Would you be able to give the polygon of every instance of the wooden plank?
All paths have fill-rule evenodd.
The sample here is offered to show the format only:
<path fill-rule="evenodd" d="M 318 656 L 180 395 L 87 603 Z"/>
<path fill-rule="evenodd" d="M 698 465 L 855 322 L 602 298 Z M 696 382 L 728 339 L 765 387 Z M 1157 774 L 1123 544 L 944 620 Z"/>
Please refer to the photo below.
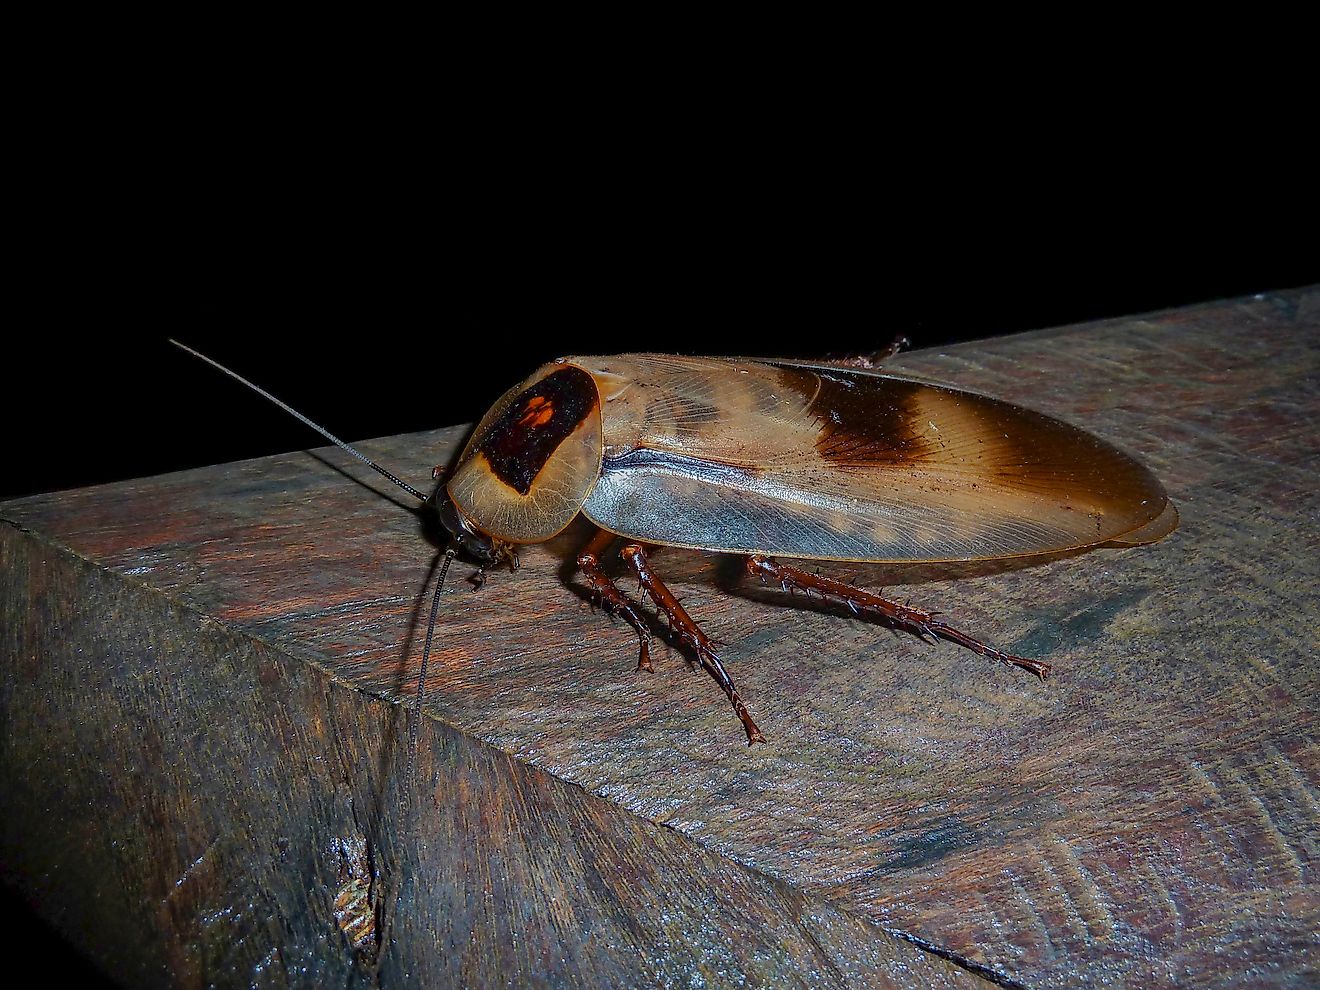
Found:
<path fill-rule="evenodd" d="M 616 986 L 679 985 L 969 987 L 984 981 L 856 916 L 640 818 L 440 722 L 429 722 L 422 733 L 416 793 L 402 787 L 406 734 L 397 710 L 294 656 L 147 585 L 83 560 L 31 533 L 0 526 L 4 658 L 0 762 L 7 785 L 0 796 L 0 857 L 7 882 L 19 885 L 55 925 L 118 984 L 136 986 Z"/>
<path fill-rule="evenodd" d="M 886 927 L 1036 987 L 1101 981 L 1134 986 L 1298 985 L 1314 975 L 1320 900 L 1315 871 L 1320 762 L 1311 725 L 1320 700 L 1316 629 L 1317 414 L 1320 410 L 1320 292 L 1310 289 L 912 354 L 901 366 L 1067 417 L 1143 456 L 1166 482 L 1184 518 L 1180 532 L 1155 547 L 1100 551 L 1041 564 L 856 570 L 859 581 L 894 588 L 997 645 L 1056 663 L 1056 677 L 1043 685 L 948 647 L 935 650 L 835 614 L 789 607 L 780 594 L 747 585 L 736 565 L 667 550 L 656 567 L 715 638 L 771 744 L 748 750 L 716 689 L 674 651 L 657 650 L 657 673 L 634 675 L 631 633 L 594 615 L 570 574 L 581 530 L 526 553 L 519 572 L 495 574 L 480 593 L 455 580 L 446 592 L 429 707 L 441 738 L 481 739 L 509 756 L 507 774 L 540 771 L 599 796 L 622 820 L 663 824 L 714 856 L 776 879 L 854 923 Z M 4 504 L 0 515 L 130 581 L 143 584 L 343 683 L 389 700 L 409 696 L 415 669 L 421 593 L 433 548 L 416 518 L 380 497 L 376 480 L 336 453 L 296 454 Z M 462 430 L 392 438 L 363 446 L 384 461 L 421 475 L 450 452 Z M 365 736 L 358 757 L 378 741 L 380 779 L 398 779 L 398 748 Z"/>

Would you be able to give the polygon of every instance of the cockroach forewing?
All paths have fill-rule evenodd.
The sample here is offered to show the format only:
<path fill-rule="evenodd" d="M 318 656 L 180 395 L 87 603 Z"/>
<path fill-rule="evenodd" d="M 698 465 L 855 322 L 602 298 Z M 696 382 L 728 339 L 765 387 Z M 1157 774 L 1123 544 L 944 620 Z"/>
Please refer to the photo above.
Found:
<path fill-rule="evenodd" d="M 1163 511 L 1156 519 L 1147 524 L 1132 531 L 1108 540 L 1104 545 L 1118 548 L 1139 546 L 1157 542 L 1176 530 L 1180 521 L 1178 512 L 1172 501 L 1167 501 Z"/>
<path fill-rule="evenodd" d="M 1103 440 L 1066 423 L 990 397 L 927 382 L 853 369 L 644 354 L 569 359 L 601 381 L 604 454 L 600 477 L 582 509 L 585 515 L 607 530 L 649 542 L 729 552 L 834 560 L 909 561 L 970 560 L 1040 554 L 1093 546 L 1141 533 L 1143 541 L 1170 523 L 1165 490 L 1143 465 Z"/>

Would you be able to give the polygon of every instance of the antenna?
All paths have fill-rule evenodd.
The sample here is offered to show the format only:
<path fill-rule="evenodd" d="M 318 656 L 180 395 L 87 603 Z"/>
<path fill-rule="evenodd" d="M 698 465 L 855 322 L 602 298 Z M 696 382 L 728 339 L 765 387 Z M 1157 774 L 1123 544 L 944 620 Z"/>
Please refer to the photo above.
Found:
<path fill-rule="evenodd" d="M 173 339 L 168 342 L 208 364 L 270 401 L 422 502 L 427 502 L 427 496 L 401 480 L 392 473 L 270 393 L 213 359 Z M 409 747 L 405 775 L 408 786 L 412 785 L 420 719 L 424 703 L 426 674 L 432 647 L 434 629 L 436 624 L 441 594 L 450 565 L 456 555 L 457 549 L 452 541 L 444 553 L 444 559 L 433 595 L 420 668 L 415 706 L 409 732 Z"/>
<path fill-rule="evenodd" d="M 427 501 L 427 496 L 400 479 L 392 473 L 270 393 L 213 359 L 173 339 L 168 339 L 168 342 L 208 364 L 252 390 L 288 413 L 410 494 L 423 503 Z"/>
<path fill-rule="evenodd" d="M 409 728 L 408 755 L 405 773 L 405 779 L 411 788 L 414 778 L 414 767 L 418 741 L 418 735 L 424 700 L 427 669 L 432 647 L 433 634 L 437 619 L 440 598 L 449 568 L 456 554 L 456 549 L 452 542 L 444 553 L 444 559 L 433 595 L 418 679 L 418 683 L 413 715 Z"/>

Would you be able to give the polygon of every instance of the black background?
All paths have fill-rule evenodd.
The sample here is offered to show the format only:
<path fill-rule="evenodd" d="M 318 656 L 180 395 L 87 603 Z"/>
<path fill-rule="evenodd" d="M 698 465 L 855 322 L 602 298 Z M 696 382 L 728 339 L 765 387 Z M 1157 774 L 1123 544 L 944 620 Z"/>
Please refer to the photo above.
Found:
<path fill-rule="evenodd" d="M 317 81 L 226 73 L 172 90 L 154 75 L 79 90 L 23 149 L 28 182 L 16 186 L 0 412 L 7 427 L 0 499 L 322 444 L 304 428 L 164 342 L 172 335 L 236 368 L 350 441 L 470 421 L 539 363 L 562 354 L 642 350 L 811 356 L 875 351 L 902 333 L 920 347 L 1320 282 L 1312 176 L 1290 145 L 1291 119 L 1234 118 L 1212 104 L 1117 118 L 1104 93 L 1060 117 L 1031 104 L 932 106 L 888 100 L 884 112 L 717 87 L 686 103 L 662 88 L 623 101 L 595 86 L 434 95 L 434 80 L 332 73 Z M 398 472 L 424 481 L 434 459 L 422 452 Z"/>
<path fill-rule="evenodd" d="M 1287 140 L 1293 121 L 1231 117 L 1216 106 L 1116 117 L 1105 93 L 1054 116 L 1031 104 L 933 106 L 890 100 L 881 111 L 724 87 L 680 97 L 660 88 L 623 101 L 596 85 L 471 91 L 434 98 L 433 80 L 336 72 L 310 82 L 227 72 L 172 90 L 154 75 L 79 90 L 23 149 L 28 182 L 16 185 L 1 407 L 7 443 L 0 498 L 320 445 L 304 428 L 164 342 L 173 335 L 251 377 L 349 441 L 470 421 L 539 363 L 562 354 L 642 350 L 811 356 L 877 350 L 902 333 L 919 347 L 1320 282 L 1312 177 Z M 422 452 L 398 472 L 424 480 L 433 460 Z"/>

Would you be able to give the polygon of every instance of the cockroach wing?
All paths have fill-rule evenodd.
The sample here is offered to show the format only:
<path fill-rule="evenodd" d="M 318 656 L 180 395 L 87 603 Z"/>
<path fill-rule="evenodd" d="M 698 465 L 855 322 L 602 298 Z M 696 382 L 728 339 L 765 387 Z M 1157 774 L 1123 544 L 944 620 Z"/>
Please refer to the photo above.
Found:
<path fill-rule="evenodd" d="M 1112 541 L 1124 545 L 1157 540 L 1177 526 L 1177 515 L 1159 482 L 1143 465 L 1101 439 L 1061 421 L 990 397 L 904 377 L 826 366 L 642 354 L 567 359 L 594 377 L 602 400 L 604 454 L 599 478 L 582 512 L 604 529 L 645 542 L 730 552 L 855 561 L 937 561 L 1011 557 L 1093 546 Z"/>

